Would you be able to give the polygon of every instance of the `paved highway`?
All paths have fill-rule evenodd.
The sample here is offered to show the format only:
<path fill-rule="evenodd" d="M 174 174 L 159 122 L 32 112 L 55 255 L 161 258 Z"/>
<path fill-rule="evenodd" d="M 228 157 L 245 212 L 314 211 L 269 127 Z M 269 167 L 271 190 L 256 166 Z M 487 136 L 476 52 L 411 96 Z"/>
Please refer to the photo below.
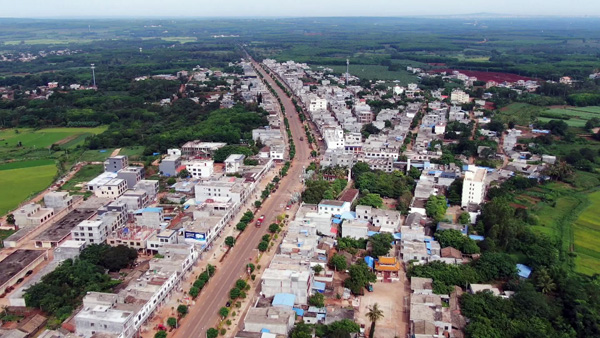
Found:
<path fill-rule="evenodd" d="M 226 258 L 219 266 L 214 276 L 203 289 L 196 301 L 196 305 L 191 308 L 189 313 L 176 331 L 173 337 L 179 338 L 198 337 L 205 337 L 208 329 L 217 325 L 219 319 L 218 311 L 227 301 L 229 297 L 229 290 L 233 287 L 236 280 L 245 273 L 246 265 L 250 259 L 256 258 L 255 250 L 262 236 L 267 233 L 269 224 L 273 223 L 277 215 L 282 213 L 281 204 L 291 199 L 292 192 L 299 191 L 302 187 L 300 177 L 303 172 L 303 168 L 309 165 L 310 150 L 306 141 L 299 141 L 305 132 L 296 112 L 293 103 L 277 85 L 273 79 L 261 68 L 259 64 L 253 61 L 256 69 L 261 72 L 265 79 L 275 90 L 281 99 L 287 115 L 296 149 L 296 155 L 286 177 L 281 180 L 278 190 L 270 196 L 261 207 L 259 214 L 264 214 L 266 218 L 264 224 L 261 228 L 255 228 L 253 223 L 244 231 Z"/>

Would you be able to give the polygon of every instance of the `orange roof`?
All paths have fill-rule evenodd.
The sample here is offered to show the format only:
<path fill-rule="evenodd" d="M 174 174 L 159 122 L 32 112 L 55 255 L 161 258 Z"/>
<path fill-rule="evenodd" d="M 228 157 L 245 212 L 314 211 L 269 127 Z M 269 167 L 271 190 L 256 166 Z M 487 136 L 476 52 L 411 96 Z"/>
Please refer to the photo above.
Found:
<path fill-rule="evenodd" d="M 396 264 L 387 265 L 383 265 L 378 262 L 376 262 L 375 266 L 375 270 L 378 271 L 396 271 L 396 272 L 400 270 L 400 263 L 398 262 L 394 263 Z"/>
<path fill-rule="evenodd" d="M 379 264 L 390 265 L 396 264 L 396 257 L 388 257 L 380 256 L 378 257 L 379 261 Z"/>

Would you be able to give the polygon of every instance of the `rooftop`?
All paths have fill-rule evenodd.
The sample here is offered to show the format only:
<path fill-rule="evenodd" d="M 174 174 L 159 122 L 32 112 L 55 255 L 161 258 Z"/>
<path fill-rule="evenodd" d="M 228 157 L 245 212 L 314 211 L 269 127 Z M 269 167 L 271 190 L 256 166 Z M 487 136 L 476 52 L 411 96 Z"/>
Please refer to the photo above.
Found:
<path fill-rule="evenodd" d="M 51 225 L 51 226 L 35 238 L 34 241 L 59 241 L 68 236 L 73 228 L 85 220 L 89 220 L 96 212 L 96 211 L 89 209 L 75 209 L 69 213 L 64 217 L 60 220 Z"/>
<path fill-rule="evenodd" d="M 16 250 L 16 251 L 7 256 L 4 260 L 0 261 L 0 271 L 3 271 L 0 275 L 0 285 L 3 285 L 7 282 L 16 274 L 22 270 L 46 252 L 42 250 Z"/>
<path fill-rule="evenodd" d="M 323 200 L 318 204 L 321 205 L 325 205 L 341 207 L 346 203 L 345 201 L 329 200 Z"/>

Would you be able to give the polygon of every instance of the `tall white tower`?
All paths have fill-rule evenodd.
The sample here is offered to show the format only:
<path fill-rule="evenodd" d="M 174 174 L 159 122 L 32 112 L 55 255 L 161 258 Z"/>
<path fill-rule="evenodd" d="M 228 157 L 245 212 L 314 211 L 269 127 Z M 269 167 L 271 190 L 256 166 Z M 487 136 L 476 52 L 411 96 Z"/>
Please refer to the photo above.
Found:
<path fill-rule="evenodd" d="M 346 76 L 345 75 L 346 79 L 346 86 L 348 86 L 349 76 L 349 59 L 346 60 L 347 65 Z"/>
<path fill-rule="evenodd" d="M 94 89 L 96 87 L 95 72 L 95 64 L 92 63 L 91 66 L 92 73 L 93 79 L 93 85 Z"/>

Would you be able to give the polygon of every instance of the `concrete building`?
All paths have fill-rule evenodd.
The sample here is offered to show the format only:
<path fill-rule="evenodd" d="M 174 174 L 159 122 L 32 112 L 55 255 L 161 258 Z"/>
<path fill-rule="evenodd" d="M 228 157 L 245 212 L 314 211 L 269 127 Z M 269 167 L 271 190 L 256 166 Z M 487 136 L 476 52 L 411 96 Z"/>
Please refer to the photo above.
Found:
<path fill-rule="evenodd" d="M 8 288 L 14 286 L 18 280 L 23 278 L 28 275 L 39 265 L 48 258 L 46 250 L 16 250 L 0 262 L 0 282 L 0 294 L 5 294 Z"/>
<path fill-rule="evenodd" d="M 349 237 L 355 239 L 367 239 L 368 237 L 369 226 L 369 222 L 365 220 L 357 219 L 345 219 L 342 224 L 342 237 Z"/>
<path fill-rule="evenodd" d="M 358 205 L 356 208 L 356 212 L 357 218 L 369 221 L 372 225 L 376 227 L 380 227 L 380 232 L 395 233 L 399 228 L 402 222 L 401 213 L 397 211 L 393 210 L 386 210 L 374 208 L 370 206 Z"/>
<path fill-rule="evenodd" d="M 183 156 L 191 157 L 195 157 L 212 158 L 215 151 L 225 146 L 227 143 L 217 142 L 204 142 L 196 140 L 197 141 L 191 141 L 184 144 L 181 149 Z"/>
<path fill-rule="evenodd" d="M 222 201 L 230 201 L 233 203 L 239 203 L 245 201 L 249 193 L 249 189 L 248 185 L 243 178 L 228 177 L 224 177 L 218 180 L 201 182 L 195 186 L 195 197 L 197 202 L 201 202 L 208 199 Z"/>
<path fill-rule="evenodd" d="M 292 309 L 281 307 L 276 307 L 260 308 L 256 307 L 250 309 L 244 319 L 244 330 L 248 332 L 266 332 L 283 335 L 286 335 L 290 332 L 294 325 L 296 313 Z"/>
<path fill-rule="evenodd" d="M 318 213 L 322 215 L 340 215 L 345 212 L 349 212 L 351 207 L 350 203 L 342 201 L 334 200 L 322 200 L 318 205 Z"/>
<path fill-rule="evenodd" d="M 245 155 L 239 154 L 230 154 L 224 162 L 225 164 L 225 171 L 227 174 L 239 172 L 244 163 Z"/>
<path fill-rule="evenodd" d="M 312 294 L 312 290 L 313 278 L 312 271 L 308 265 L 299 265 L 295 264 L 283 265 L 283 264 L 272 263 L 263 273 L 261 284 L 261 289 L 265 297 L 272 297 L 279 293 L 295 294 L 297 304 L 306 305 L 308 301 L 308 297 Z"/>
<path fill-rule="evenodd" d="M 159 164 L 159 170 L 162 175 L 167 176 L 177 176 L 178 170 L 182 165 L 181 155 L 170 155 L 162 159 L 162 160 Z"/>
<path fill-rule="evenodd" d="M 335 150 L 336 149 L 344 149 L 345 140 L 344 139 L 344 134 L 343 130 L 339 127 L 327 127 L 329 128 L 324 128 L 322 132 L 324 140 L 328 150 L 331 149 Z"/>
<path fill-rule="evenodd" d="M 56 212 L 65 209 L 69 207 L 73 204 L 73 197 L 67 192 L 57 192 L 53 191 L 48 193 L 44 196 L 44 205 L 48 208 L 52 208 Z"/>
<path fill-rule="evenodd" d="M 123 194 L 127 189 L 127 183 L 125 180 L 117 178 L 117 173 L 110 172 L 106 172 L 101 174 L 87 183 L 87 189 L 93 192 L 97 197 L 104 198 L 109 198 L 114 200 Z"/>
<path fill-rule="evenodd" d="M 183 164 L 186 168 L 186 169 L 190 174 L 192 178 L 208 178 L 213 174 L 214 170 L 214 160 L 200 160 L 194 159 L 196 160 L 191 160 L 183 162 Z"/>
<path fill-rule="evenodd" d="M 140 209 L 146 207 L 150 202 L 147 192 L 144 190 L 127 190 L 124 194 L 117 199 L 117 201 L 125 205 L 128 211 L 132 211 Z"/>
<path fill-rule="evenodd" d="M 145 170 L 144 167 L 130 166 L 122 169 L 117 172 L 117 178 L 125 180 L 127 184 L 127 189 L 133 189 L 137 183 L 143 179 L 145 174 Z"/>
<path fill-rule="evenodd" d="M 104 243 L 109 234 L 125 224 L 127 216 L 125 205 L 113 202 L 98 211 L 98 217 L 94 220 L 85 220 L 78 224 L 71 232 L 72 238 L 78 241 L 84 241 L 90 244 Z"/>
<path fill-rule="evenodd" d="M 465 104 L 470 102 L 470 99 L 469 94 L 459 89 L 456 89 L 451 92 L 451 96 L 450 99 L 452 103 Z"/>
<path fill-rule="evenodd" d="M 123 169 L 129 166 L 128 156 L 124 155 L 117 155 L 119 156 L 115 156 L 107 158 L 104 163 L 104 168 L 105 172 L 110 172 L 115 173 L 122 169 Z"/>
<path fill-rule="evenodd" d="M 327 110 L 327 100 L 325 99 L 319 98 L 315 98 L 310 101 L 309 106 L 308 108 L 309 112 L 315 112 L 325 110 Z"/>
<path fill-rule="evenodd" d="M 29 203 L 20 208 L 13 213 L 15 221 L 15 225 L 21 228 L 26 227 L 37 227 L 46 223 L 53 219 L 55 213 L 54 209 L 50 208 L 44 208 L 40 205 L 35 203 Z"/>
<path fill-rule="evenodd" d="M 148 197 L 148 201 L 151 202 L 155 200 L 157 196 L 159 189 L 159 181 L 157 180 L 142 180 L 138 182 L 134 188 L 135 191 L 145 191 Z"/>
<path fill-rule="evenodd" d="M 134 331 L 133 322 L 134 313 L 131 311 L 124 311 L 113 309 L 109 306 L 103 305 L 97 305 L 93 307 L 85 307 L 74 317 L 77 333 L 86 338 L 90 338 L 97 333 L 112 334 L 119 337 L 123 334 L 123 337 L 132 335 Z"/>
<path fill-rule="evenodd" d="M 484 200 L 486 189 L 485 181 L 487 172 L 486 169 L 475 167 L 477 166 L 469 166 L 467 171 L 465 171 L 465 177 L 463 182 L 463 186 L 461 206 L 464 207 L 468 206 L 470 204 L 481 204 Z"/>
<path fill-rule="evenodd" d="M 161 228 L 161 224 L 165 222 L 164 217 L 163 208 L 157 207 L 147 208 L 139 209 L 134 212 L 135 221 L 138 226 L 148 227 L 155 229 Z"/>

